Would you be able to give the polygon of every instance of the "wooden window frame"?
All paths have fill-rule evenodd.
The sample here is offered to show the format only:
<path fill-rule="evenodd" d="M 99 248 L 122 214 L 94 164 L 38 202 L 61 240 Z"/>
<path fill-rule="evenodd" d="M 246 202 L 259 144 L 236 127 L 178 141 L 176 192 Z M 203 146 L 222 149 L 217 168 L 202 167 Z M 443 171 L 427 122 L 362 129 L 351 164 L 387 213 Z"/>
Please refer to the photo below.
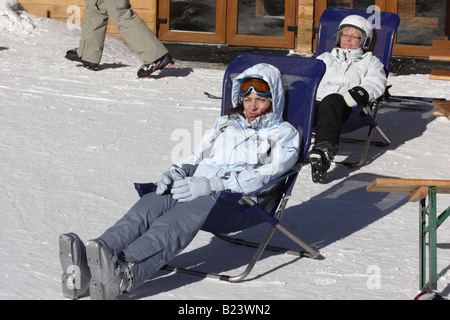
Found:
<path fill-rule="evenodd" d="M 158 33 L 160 40 L 166 41 L 191 42 L 221 44 L 225 44 L 226 22 L 226 5 L 227 1 L 221 0 L 216 0 L 216 28 L 215 32 L 204 32 L 186 31 L 170 30 L 170 0 L 160 0 L 160 2 L 158 10 L 158 18 L 168 19 L 164 23 L 160 23 Z"/>
<path fill-rule="evenodd" d="M 295 48 L 295 32 L 288 30 L 288 26 L 296 26 L 296 0 L 285 0 L 285 7 L 284 37 L 272 37 L 249 35 L 241 35 L 237 33 L 238 7 L 238 0 L 228 0 L 227 16 L 229 22 L 227 26 L 227 37 L 226 42 L 231 45 L 254 46 L 264 47 L 264 43 L 270 43 L 270 46 L 265 47 L 290 48 Z"/>

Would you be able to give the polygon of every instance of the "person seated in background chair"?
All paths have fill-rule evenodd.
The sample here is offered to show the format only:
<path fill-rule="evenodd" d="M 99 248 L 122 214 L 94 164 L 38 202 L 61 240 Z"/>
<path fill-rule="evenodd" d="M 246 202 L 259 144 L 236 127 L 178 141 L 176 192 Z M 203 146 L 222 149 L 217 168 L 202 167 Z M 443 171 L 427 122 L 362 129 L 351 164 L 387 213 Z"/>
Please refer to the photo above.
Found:
<path fill-rule="evenodd" d="M 228 190 L 245 194 L 259 189 L 271 180 L 280 176 L 290 170 L 299 158 L 301 135 L 290 123 L 283 120 L 282 116 L 285 103 L 285 89 L 280 71 L 274 66 L 262 63 L 249 68 L 233 80 L 232 91 L 233 106 L 227 115 L 218 118 L 213 127 L 203 138 L 199 146 L 191 152 L 190 157 L 162 174 L 158 181 L 156 191 L 144 195 L 123 217 L 96 239 L 88 241 L 86 247 L 76 234 L 68 233 L 60 236 L 60 261 L 63 269 L 62 280 L 62 289 L 65 296 L 74 299 L 83 294 L 89 287 L 91 299 L 112 299 L 139 286 L 189 244 L 203 225 L 211 209 L 215 205 L 218 193 Z M 74 287 L 71 271 L 80 270 L 78 286 Z"/>
<path fill-rule="evenodd" d="M 378 99 L 385 91 L 387 78 L 383 63 L 368 50 L 373 38 L 373 28 L 367 19 L 358 15 L 350 15 L 343 19 L 339 26 L 336 41 L 336 47 L 330 52 L 326 52 L 317 57 L 326 64 L 326 71 L 319 85 L 317 93 L 314 124 L 316 128 L 314 144 L 309 154 L 312 171 L 312 180 L 316 183 L 324 183 L 327 172 L 338 150 L 340 136 L 342 125 L 349 117 L 352 112 L 352 108 L 358 105 L 365 105 Z"/>

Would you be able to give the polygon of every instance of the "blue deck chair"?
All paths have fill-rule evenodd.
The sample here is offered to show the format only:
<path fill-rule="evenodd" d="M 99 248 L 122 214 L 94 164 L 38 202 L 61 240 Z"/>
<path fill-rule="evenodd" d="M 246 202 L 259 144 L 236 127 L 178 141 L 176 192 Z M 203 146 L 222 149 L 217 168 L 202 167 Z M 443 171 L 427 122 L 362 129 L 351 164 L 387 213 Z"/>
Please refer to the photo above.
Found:
<path fill-rule="evenodd" d="M 379 109 L 383 98 L 381 97 L 370 106 L 357 106 L 353 108 L 353 112 L 349 118 L 344 124 L 341 131 L 342 134 L 349 133 L 368 126 L 369 130 L 367 136 L 362 141 L 364 144 L 359 161 L 355 162 L 342 162 L 341 164 L 351 167 L 358 167 L 364 164 L 370 144 L 382 146 L 386 146 L 390 144 L 388 137 L 381 129 L 376 121 Z M 386 74 L 389 75 L 390 66 L 395 35 L 400 20 L 397 14 L 386 12 L 378 12 L 376 17 L 375 23 L 379 22 L 380 28 L 375 28 L 372 42 L 369 49 L 384 65 Z M 318 38 L 316 52 L 316 57 L 325 52 L 329 52 L 335 47 L 337 30 L 340 23 L 346 16 L 356 14 L 364 17 L 372 21 L 374 13 L 368 13 L 362 10 L 335 8 L 328 8 L 322 13 L 319 23 Z M 378 132 L 384 141 L 371 142 L 374 128 Z M 354 142 L 355 140 L 341 138 L 342 141 Z"/>
<path fill-rule="evenodd" d="M 221 239 L 232 243 L 249 246 L 257 249 L 244 272 L 236 276 L 223 275 L 188 269 L 165 266 L 166 270 L 214 278 L 231 282 L 238 282 L 244 279 L 251 271 L 265 249 L 303 257 L 318 258 L 318 252 L 279 223 L 283 214 L 297 177 L 304 161 L 310 145 L 312 132 L 313 112 L 317 87 L 325 71 L 325 65 L 322 61 L 306 58 L 281 56 L 251 53 L 242 53 L 233 58 L 226 70 L 223 82 L 223 93 L 221 114 L 225 115 L 231 106 L 231 91 L 232 81 L 235 77 L 246 69 L 258 63 L 268 63 L 277 67 L 282 74 L 285 81 L 286 91 L 286 103 L 284 111 L 284 119 L 289 122 L 302 133 L 302 140 L 300 156 L 295 166 L 286 174 L 251 194 L 246 194 L 227 192 L 222 192 L 204 224 L 202 230 L 213 233 Z M 262 223 L 269 223 L 269 229 L 260 243 L 255 243 L 229 237 L 225 234 L 246 229 Z M 286 235 L 306 251 L 297 251 L 267 245 L 275 230 L 279 230 Z M 155 184 L 134 184 L 140 196 L 155 189 Z M 251 200 L 252 195 L 264 195 L 265 200 L 261 203 L 256 203 Z"/>

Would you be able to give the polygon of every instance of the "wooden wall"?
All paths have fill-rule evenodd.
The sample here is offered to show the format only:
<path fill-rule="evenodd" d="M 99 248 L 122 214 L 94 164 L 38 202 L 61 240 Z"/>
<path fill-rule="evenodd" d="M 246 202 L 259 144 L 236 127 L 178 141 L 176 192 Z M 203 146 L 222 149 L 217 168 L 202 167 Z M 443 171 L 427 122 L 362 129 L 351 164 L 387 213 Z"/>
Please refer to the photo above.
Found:
<path fill-rule="evenodd" d="M 45 17 L 53 18 L 65 22 L 69 20 L 75 24 L 74 14 L 77 12 L 72 10 L 70 6 L 75 6 L 79 7 L 80 13 L 80 23 L 82 23 L 82 19 L 86 5 L 87 0 L 18 0 L 19 4 L 23 6 L 29 13 Z M 297 13 L 298 35 L 296 43 L 296 51 L 304 53 L 311 53 L 312 51 L 314 16 L 314 0 L 297 0 Z M 156 33 L 157 3 L 165 0 L 130 0 L 133 9 L 146 23 L 153 32 Z M 108 33 L 120 35 L 115 25 L 110 21 L 108 25 Z"/>
<path fill-rule="evenodd" d="M 313 38 L 314 16 L 314 0 L 298 0 L 297 21 L 298 31 L 297 38 L 296 51 L 303 53 L 312 53 L 313 47 Z"/>
<path fill-rule="evenodd" d="M 66 22 L 70 18 L 71 22 L 75 23 L 77 20 L 73 19 L 79 7 L 81 23 L 87 0 L 18 0 L 19 4 L 25 8 L 30 13 L 40 16 L 52 18 Z M 154 33 L 156 30 L 157 4 L 157 0 L 130 0 L 133 9 L 146 23 Z M 114 24 L 110 21 L 108 24 L 108 33 L 113 34 L 119 34 L 119 32 Z M 69 6 L 78 6 L 74 8 Z"/>

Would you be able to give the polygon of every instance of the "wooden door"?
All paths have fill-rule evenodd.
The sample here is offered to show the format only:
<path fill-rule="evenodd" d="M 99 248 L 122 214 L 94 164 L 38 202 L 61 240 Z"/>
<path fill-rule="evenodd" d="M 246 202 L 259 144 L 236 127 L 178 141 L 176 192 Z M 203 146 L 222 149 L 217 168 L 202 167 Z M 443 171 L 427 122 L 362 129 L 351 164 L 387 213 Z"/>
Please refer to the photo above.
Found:
<path fill-rule="evenodd" d="M 159 38 L 164 41 L 189 42 L 266 47 L 295 48 L 295 0 L 276 1 L 254 0 L 160 0 L 158 17 L 159 25 Z"/>

